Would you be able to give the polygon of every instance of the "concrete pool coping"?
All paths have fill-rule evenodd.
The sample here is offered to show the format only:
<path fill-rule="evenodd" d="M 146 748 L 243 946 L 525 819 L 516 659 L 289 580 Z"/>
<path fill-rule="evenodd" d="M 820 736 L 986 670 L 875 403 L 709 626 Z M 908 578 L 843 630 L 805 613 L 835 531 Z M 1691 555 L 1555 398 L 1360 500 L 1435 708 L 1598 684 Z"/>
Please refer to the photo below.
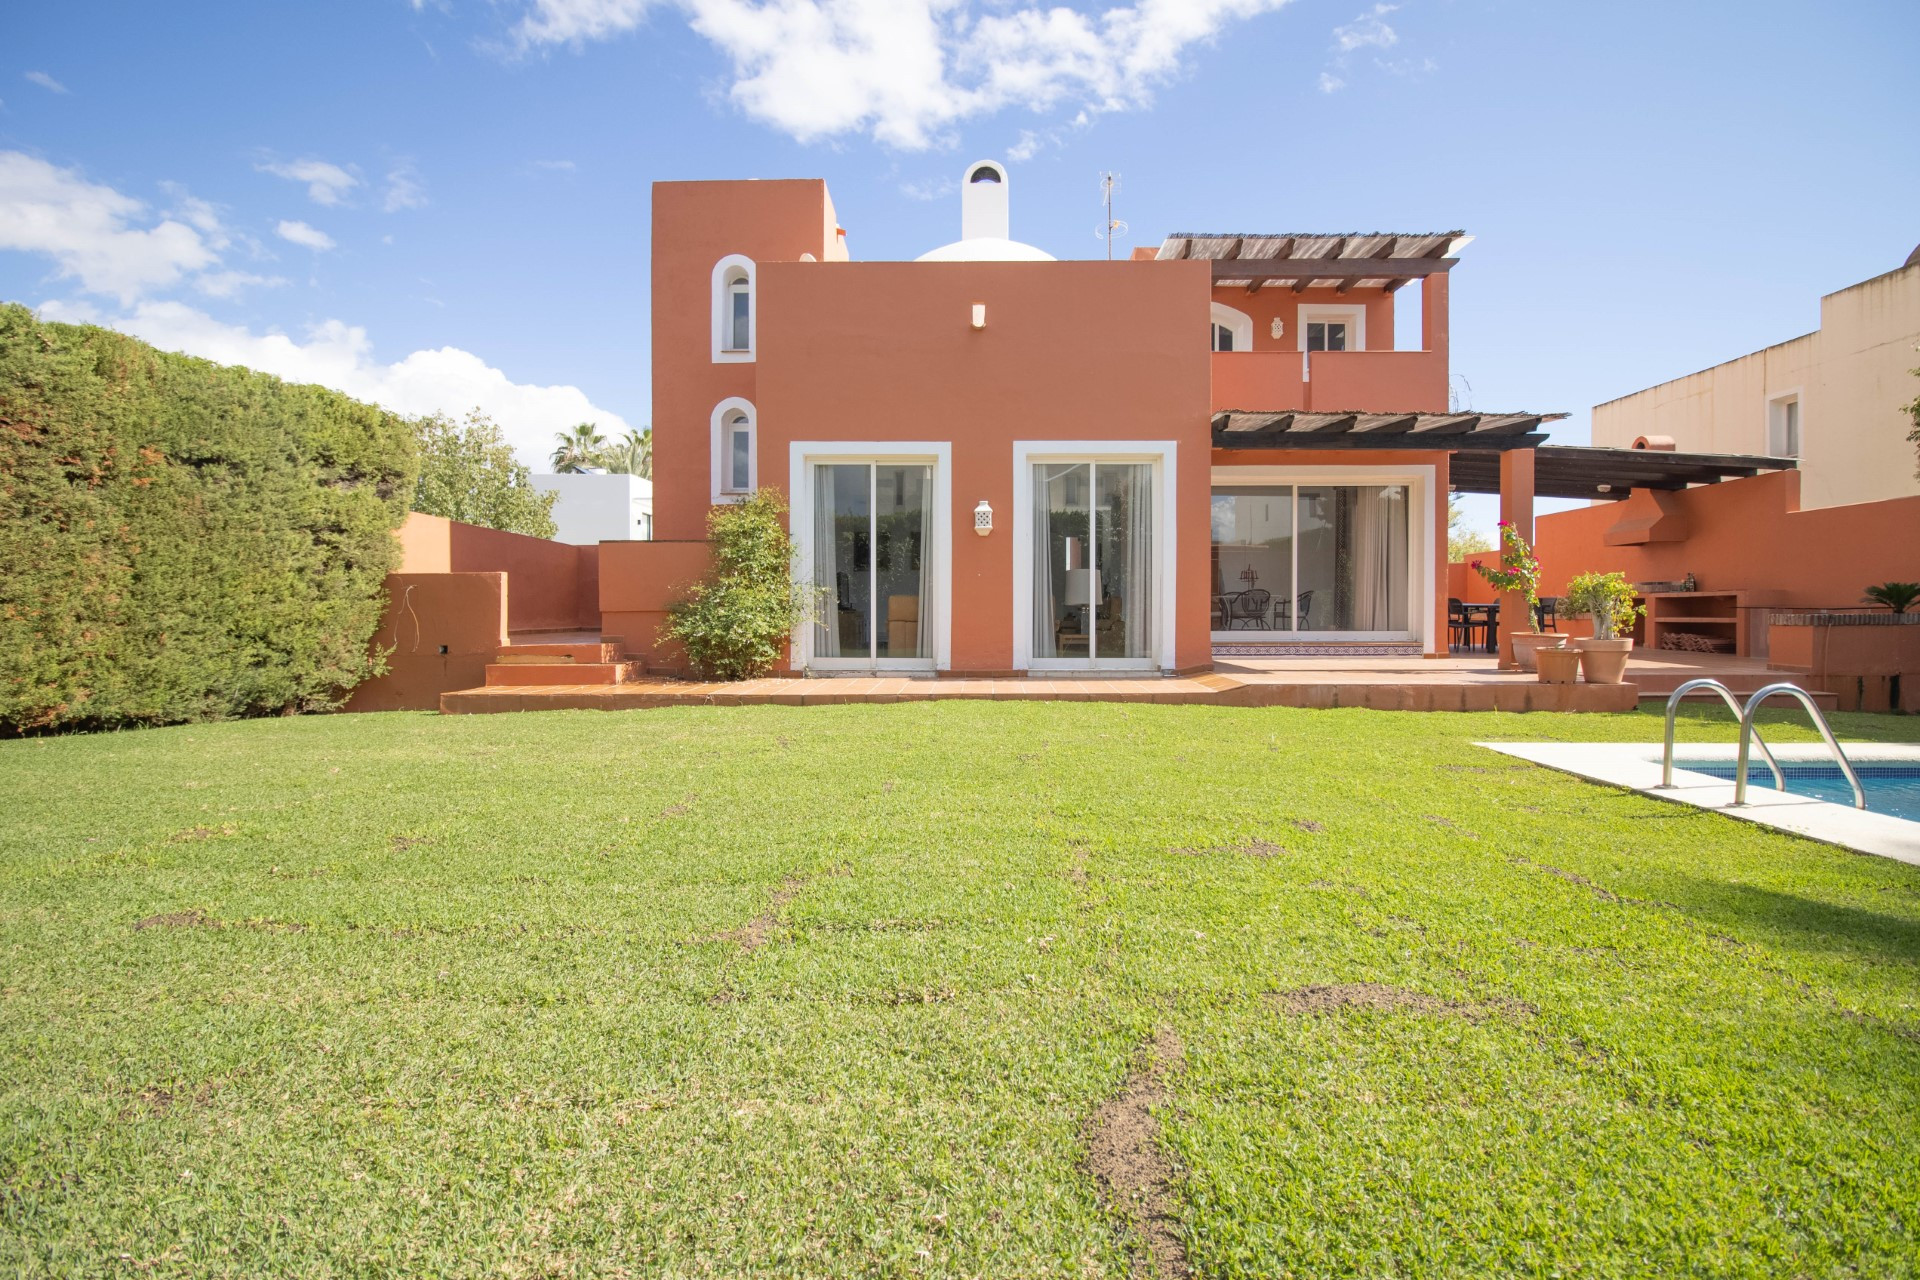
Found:
<path fill-rule="evenodd" d="M 1637 791 L 1657 799 L 1689 805 L 1858 851 L 1920 866 L 1920 823 L 1799 795 L 1781 793 L 1768 785 L 1749 785 L 1745 807 L 1731 808 L 1735 783 L 1675 766 L 1673 788 L 1661 789 L 1663 747 L 1658 743 L 1561 743 L 1483 742 L 1476 745 L 1587 779 Z M 1920 744 L 1841 744 L 1854 764 L 1893 763 L 1920 765 Z M 1821 744 L 1790 744 L 1771 747 L 1779 764 L 1832 763 L 1832 756 Z M 1676 758 L 1732 763 L 1737 760 L 1737 746 L 1730 744 L 1676 744 Z M 1749 762 L 1764 771 L 1764 762 L 1755 750 Z"/>

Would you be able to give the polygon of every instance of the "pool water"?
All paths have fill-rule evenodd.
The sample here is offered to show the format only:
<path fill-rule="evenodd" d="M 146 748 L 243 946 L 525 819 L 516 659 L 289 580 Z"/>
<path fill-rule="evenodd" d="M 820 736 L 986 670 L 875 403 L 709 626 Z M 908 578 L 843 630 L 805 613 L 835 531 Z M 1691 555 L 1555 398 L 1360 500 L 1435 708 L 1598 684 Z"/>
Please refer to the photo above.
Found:
<path fill-rule="evenodd" d="M 1854 765 L 1870 811 L 1920 822 L 1920 764 L 1859 762 Z M 1831 763 L 1781 763 L 1788 792 L 1851 807 L 1853 803 L 1852 789 L 1838 766 Z M 1730 781 L 1736 777 L 1736 763 L 1727 760 L 1689 761 L 1676 758 L 1675 767 Z M 1764 761 L 1749 760 L 1749 787 L 1773 789 L 1773 778 Z"/>

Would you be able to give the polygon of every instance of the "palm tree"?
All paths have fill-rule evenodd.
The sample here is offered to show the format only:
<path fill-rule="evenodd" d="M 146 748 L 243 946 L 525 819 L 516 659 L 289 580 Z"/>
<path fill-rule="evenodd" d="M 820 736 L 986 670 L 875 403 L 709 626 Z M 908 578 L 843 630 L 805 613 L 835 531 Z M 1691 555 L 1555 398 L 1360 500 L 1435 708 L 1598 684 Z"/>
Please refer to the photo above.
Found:
<path fill-rule="evenodd" d="M 630 429 L 618 440 L 605 448 L 599 456 L 600 463 L 608 472 L 629 474 L 650 479 L 652 438 L 651 426 L 637 431 Z"/>
<path fill-rule="evenodd" d="M 561 474 L 578 473 L 600 464 L 598 456 L 607 443 L 594 423 L 580 423 L 569 430 L 556 433 L 556 446 L 550 460 L 556 472 Z"/>
<path fill-rule="evenodd" d="M 1865 602 L 1883 605 L 1896 614 L 1903 614 L 1920 599 L 1920 583 L 1908 582 L 1888 582 L 1867 588 L 1863 598 Z"/>

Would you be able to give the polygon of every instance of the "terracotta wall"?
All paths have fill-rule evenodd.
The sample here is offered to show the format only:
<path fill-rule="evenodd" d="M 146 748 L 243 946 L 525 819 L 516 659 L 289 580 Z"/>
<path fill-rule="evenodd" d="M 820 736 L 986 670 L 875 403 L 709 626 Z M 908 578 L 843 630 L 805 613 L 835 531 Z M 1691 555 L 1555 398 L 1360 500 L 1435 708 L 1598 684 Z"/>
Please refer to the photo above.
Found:
<path fill-rule="evenodd" d="M 1772 626 L 1769 665 L 1808 673 L 1807 685 L 1833 693 L 1840 710 L 1920 712 L 1920 625 L 1891 626 L 1799 625 Z"/>
<path fill-rule="evenodd" d="M 1009 671 L 1013 661 L 1013 445 L 1016 440 L 1177 441 L 1176 665 L 1184 669 L 1210 663 L 1207 597 L 1209 542 L 1209 350 L 1204 335 L 1211 275 L 1205 262 L 768 264 L 760 269 L 759 482 L 787 490 L 790 444 L 795 441 L 950 441 L 953 449 L 952 521 L 953 573 L 952 671 Z M 971 512 L 984 498 L 998 514 L 991 537 L 974 535 Z M 974 304 L 986 306 L 985 329 L 969 327 Z"/>
<path fill-rule="evenodd" d="M 401 573 L 462 573 L 499 571 L 508 575 L 508 626 L 513 631 L 594 629 L 599 626 L 597 580 L 598 547 L 576 546 L 474 526 L 416 512 L 411 514 L 398 532 L 402 548 Z"/>
<path fill-rule="evenodd" d="M 396 572 L 387 576 L 388 607 L 372 645 L 387 652 L 388 674 L 357 686 L 344 709 L 350 711 L 437 710 L 440 692 L 482 686 L 487 664 L 508 639 L 507 574 L 496 572 Z"/>
<path fill-rule="evenodd" d="M 1920 497 L 1802 511 L 1799 507 L 1800 474 L 1789 471 L 1688 489 L 1670 496 L 1685 536 L 1675 541 L 1608 546 L 1607 533 L 1628 514 L 1622 503 L 1608 503 L 1542 517 L 1536 522 L 1537 549 L 1542 563 L 1542 595 L 1560 595 L 1571 576 L 1584 570 L 1622 570 L 1631 581 L 1678 581 L 1691 571 L 1704 591 L 1752 591 L 1760 604 L 1814 608 L 1856 607 L 1865 586 L 1889 580 L 1920 581 Z"/>
<path fill-rule="evenodd" d="M 710 433 L 712 412 L 722 399 L 735 396 L 756 401 L 757 362 L 714 363 L 712 350 L 712 272 L 719 260 L 735 253 L 753 259 L 757 269 L 771 262 L 798 262 L 804 253 L 813 255 L 816 269 L 828 271 L 845 250 L 835 231 L 835 214 L 824 183 L 816 179 L 744 182 L 661 182 L 653 185 L 651 272 L 655 537 L 664 540 L 701 539 L 711 498 Z M 763 309 L 757 337 L 763 351 L 769 344 Z"/>
<path fill-rule="evenodd" d="M 626 653 L 645 661 L 650 673 L 685 674 L 684 654 L 677 645 L 661 642 L 658 634 L 670 604 L 705 574 L 711 562 L 710 545 L 703 541 L 654 541 L 603 543 L 602 572 L 599 579 L 600 624 L 605 638 L 622 640 Z"/>

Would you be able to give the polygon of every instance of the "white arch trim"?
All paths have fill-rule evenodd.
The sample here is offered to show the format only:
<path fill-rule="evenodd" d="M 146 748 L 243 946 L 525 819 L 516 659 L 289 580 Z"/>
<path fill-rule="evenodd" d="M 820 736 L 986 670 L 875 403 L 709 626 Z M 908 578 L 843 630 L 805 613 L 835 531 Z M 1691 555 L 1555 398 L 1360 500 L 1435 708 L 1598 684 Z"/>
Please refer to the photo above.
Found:
<path fill-rule="evenodd" d="M 712 319 L 712 359 L 714 363 L 731 363 L 754 362 L 757 347 L 757 322 L 758 318 L 756 264 L 747 256 L 735 254 L 722 257 L 713 268 L 711 309 Z M 744 281 L 748 291 L 748 344 L 746 350 L 727 350 L 727 341 L 731 315 L 729 289 L 737 281 Z"/>
<path fill-rule="evenodd" d="M 729 397 L 719 402 L 712 412 L 710 422 L 710 454 L 711 500 L 714 504 L 739 501 L 758 487 L 758 439 L 756 410 L 751 402 L 741 397 Z M 728 457 L 725 437 L 728 420 L 736 413 L 743 414 L 750 441 L 748 489 L 744 491 L 729 491 L 726 487 Z"/>
<path fill-rule="evenodd" d="M 1249 315 L 1218 302 L 1212 302 L 1210 306 L 1211 324 L 1226 327 L 1233 336 L 1234 352 L 1245 352 L 1253 350 L 1253 321 Z M 1211 329 L 1208 342 L 1211 347 Z"/>

